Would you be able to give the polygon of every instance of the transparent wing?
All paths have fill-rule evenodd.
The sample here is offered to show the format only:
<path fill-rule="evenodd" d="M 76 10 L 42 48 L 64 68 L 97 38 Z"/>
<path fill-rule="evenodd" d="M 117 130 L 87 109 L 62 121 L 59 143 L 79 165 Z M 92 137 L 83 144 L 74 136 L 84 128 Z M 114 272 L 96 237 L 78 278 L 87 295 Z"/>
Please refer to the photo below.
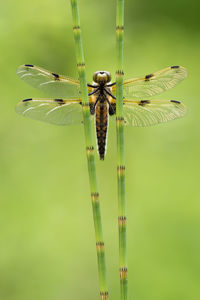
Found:
<path fill-rule="evenodd" d="M 79 91 L 80 89 L 80 85 L 79 81 L 63 76 L 56 74 L 36 66 L 30 65 L 21 65 L 17 70 L 17 75 L 23 80 L 30 85 L 40 90 L 48 95 L 52 97 L 60 98 L 75 97 L 79 97 L 80 95 Z"/>
<path fill-rule="evenodd" d="M 46 122 L 58 125 L 69 125 L 79 123 L 81 123 L 83 119 L 82 116 L 82 108 L 81 104 L 80 99 L 65 100 L 63 99 L 25 99 L 17 104 L 16 108 L 16 112 L 19 114 L 29 118 Z"/>
<path fill-rule="evenodd" d="M 144 127 L 167 122 L 184 116 L 187 110 L 185 106 L 181 102 L 174 100 L 142 100 L 138 101 L 128 100 L 124 100 L 124 113 L 125 125 L 133 126 L 138 127 Z"/>
<path fill-rule="evenodd" d="M 173 87 L 183 80 L 183 79 L 187 77 L 187 72 L 185 68 L 180 66 L 172 66 L 156 72 L 151 74 L 146 75 L 145 77 L 140 78 L 125 80 L 123 86 L 123 93 L 124 97 L 129 99 L 150 97 L 163 92 Z M 115 96 L 116 89 L 115 85 L 112 90 L 112 91 Z"/>

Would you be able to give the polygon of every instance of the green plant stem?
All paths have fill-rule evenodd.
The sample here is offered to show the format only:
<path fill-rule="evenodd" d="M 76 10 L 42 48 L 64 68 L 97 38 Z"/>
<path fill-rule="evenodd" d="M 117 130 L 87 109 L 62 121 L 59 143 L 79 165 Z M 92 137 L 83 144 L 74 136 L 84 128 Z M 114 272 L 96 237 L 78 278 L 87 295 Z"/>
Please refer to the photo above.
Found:
<path fill-rule="evenodd" d="M 116 84 L 116 119 L 117 141 L 117 170 L 118 192 L 118 217 L 119 239 L 119 253 L 120 275 L 120 286 L 121 300 L 126 300 L 128 296 L 128 273 L 127 264 L 126 241 L 126 209 L 125 186 L 125 169 L 124 146 L 124 128 L 123 105 L 123 47 L 124 23 L 124 0 L 117 0 L 116 28 L 117 58 Z"/>
<path fill-rule="evenodd" d="M 96 170 L 94 156 L 94 150 L 92 134 L 91 126 L 90 113 L 90 108 L 88 98 L 88 92 L 85 67 L 83 51 L 80 23 L 77 0 L 71 0 L 72 15 L 73 21 L 73 28 L 75 44 L 75 48 L 77 63 L 78 71 L 80 82 L 83 116 L 86 147 L 88 166 L 89 178 L 93 211 L 94 226 L 95 228 L 96 244 L 98 264 L 99 281 L 100 289 L 100 300 L 108 300 L 108 292 L 106 278 L 105 253 L 104 246 L 102 229 L 100 208 L 99 195 L 97 185 Z"/>

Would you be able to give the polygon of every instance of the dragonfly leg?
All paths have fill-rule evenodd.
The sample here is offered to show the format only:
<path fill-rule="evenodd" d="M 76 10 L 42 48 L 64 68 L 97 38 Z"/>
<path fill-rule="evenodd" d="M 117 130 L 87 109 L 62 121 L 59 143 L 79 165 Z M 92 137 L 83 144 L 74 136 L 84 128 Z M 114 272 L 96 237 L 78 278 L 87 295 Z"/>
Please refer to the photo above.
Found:
<path fill-rule="evenodd" d="M 96 93 L 99 89 L 99 87 L 93 91 L 92 92 L 87 95 L 90 96 Z"/>
<path fill-rule="evenodd" d="M 88 87 L 97 88 L 97 85 L 87 84 Z"/>
<path fill-rule="evenodd" d="M 104 89 L 105 92 L 114 99 L 116 100 L 116 98 L 111 92 L 106 89 Z"/>
<path fill-rule="evenodd" d="M 114 83 L 108 84 L 107 83 L 106 87 L 111 87 L 117 84 L 115 83 L 117 82 L 112 82 Z"/>

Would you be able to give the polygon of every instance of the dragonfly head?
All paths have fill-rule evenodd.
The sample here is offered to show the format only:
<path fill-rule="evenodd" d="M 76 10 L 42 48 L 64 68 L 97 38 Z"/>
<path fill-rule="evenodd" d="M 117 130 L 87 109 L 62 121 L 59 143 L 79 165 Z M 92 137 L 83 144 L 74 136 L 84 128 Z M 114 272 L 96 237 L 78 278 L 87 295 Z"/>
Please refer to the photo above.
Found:
<path fill-rule="evenodd" d="M 111 81 L 111 76 L 110 72 L 104 71 L 98 71 L 94 73 L 93 78 L 94 82 L 100 84 L 105 84 Z"/>

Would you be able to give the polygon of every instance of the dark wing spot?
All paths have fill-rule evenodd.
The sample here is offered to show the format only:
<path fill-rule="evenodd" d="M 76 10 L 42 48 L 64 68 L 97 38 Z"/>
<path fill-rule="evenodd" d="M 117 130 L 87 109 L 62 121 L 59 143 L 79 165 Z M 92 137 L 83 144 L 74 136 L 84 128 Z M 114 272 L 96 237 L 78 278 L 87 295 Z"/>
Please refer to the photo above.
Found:
<path fill-rule="evenodd" d="M 116 114 L 116 104 L 110 104 L 109 109 L 109 115 L 111 115 L 112 117 L 112 115 Z"/>
<path fill-rule="evenodd" d="M 141 106 L 143 106 L 150 103 L 150 100 L 141 100 L 138 104 Z"/>
<path fill-rule="evenodd" d="M 59 104 L 64 104 L 65 103 L 63 99 L 55 99 L 53 100 Z"/>
<path fill-rule="evenodd" d="M 171 69 L 176 69 L 180 68 L 180 66 L 171 66 Z"/>
<path fill-rule="evenodd" d="M 176 100 L 170 100 L 170 102 L 178 104 L 181 104 L 181 102 Z"/>
<path fill-rule="evenodd" d="M 56 78 L 54 79 L 59 80 L 59 75 L 55 73 L 52 73 L 52 75 Z"/>
<path fill-rule="evenodd" d="M 24 102 L 32 101 L 32 98 L 28 98 L 30 99 L 25 99 L 21 101 Z"/>
<path fill-rule="evenodd" d="M 26 67 L 34 67 L 34 65 L 30 64 L 25 64 Z"/>
<path fill-rule="evenodd" d="M 145 80 L 147 81 L 154 76 L 153 74 L 149 74 L 145 76 Z"/>

